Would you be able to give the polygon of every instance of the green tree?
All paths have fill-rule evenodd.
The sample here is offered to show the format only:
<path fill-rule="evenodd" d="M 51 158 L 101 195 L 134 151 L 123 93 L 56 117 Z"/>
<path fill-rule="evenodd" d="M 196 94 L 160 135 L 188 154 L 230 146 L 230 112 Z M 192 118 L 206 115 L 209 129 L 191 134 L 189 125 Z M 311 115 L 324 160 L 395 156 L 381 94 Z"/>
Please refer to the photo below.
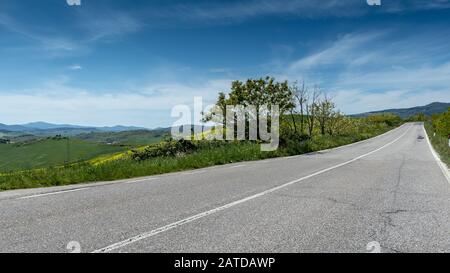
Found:
<path fill-rule="evenodd" d="M 294 97 L 291 89 L 289 86 L 287 81 L 281 82 L 276 82 L 274 78 L 268 77 L 257 79 L 249 79 L 245 82 L 237 81 L 232 82 L 231 89 L 227 96 L 223 93 L 219 93 L 219 96 L 215 106 L 215 111 L 219 110 L 222 114 L 223 119 L 222 121 L 224 125 L 226 114 L 226 106 L 240 106 L 247 107 L 251 106 L 256 108 L 256 117 L 252 117 L 243 113 L 235 112 L 235 124 L 237 123 L 237 119 L 244 118 L 246 123 L 250 123 L 250 119 L 256 119 L 257 126 L 259 126 L 260 113 L 263 106 L 278 105 L 279 109 L 281 115 L 288 113 L 295 107 Z M 205 115 L 205 121 L 218 121 L 214 119 L 214 114 L 211 112 Z M 271 116 L 271 110 L 269 106 L 266 115 Z M 259 127 L 257 131 L 259 132 Z"/>

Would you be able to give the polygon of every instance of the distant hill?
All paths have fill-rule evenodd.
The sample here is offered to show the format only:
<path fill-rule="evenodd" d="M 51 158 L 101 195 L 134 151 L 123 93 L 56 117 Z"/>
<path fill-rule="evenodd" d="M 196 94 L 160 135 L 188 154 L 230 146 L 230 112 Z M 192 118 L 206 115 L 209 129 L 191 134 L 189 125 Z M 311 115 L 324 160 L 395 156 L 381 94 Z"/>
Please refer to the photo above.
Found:
<path fill-rule="evenodd" d="M 396 109 L 391 109 L 376 111 L 369 112 L 353 115 L 352 116 L 358 117 L 362 117 L 377 114 L 390 113 L 395 114 L 403 118 L 407 118 L 417 114 L 422 113 L 428 116 L 441 113 L 446 112 L 449 107 L 450 107 L 450 103 L 434 102 L 425 106 L 420 106 L 408 108 Z"/>
<path fill-rule="evenodd" d="M 68 135 L 73 135 L 82 133 L 97 132 L 121 132 L 126 131 L 145 130 L 145 128 L 132 126 L 124 126 L 120 125 L 109 127 L 82 126 L 77 125 L 63 124 L 55 124 L 44 122 L 33 122 L 25 124 L 17 125 L 12 125 L 0 124 L 0 129 L 4 132 L 19 132 L 28 134 L 41 135 L 53 135 L 57 134 Z"/>
<path fill-rule="evenodd" d="M 17 132 L 26 131 L 27 129 L 28 128 L 18 125 L 7 125 L 0 123 L 0 130 L 2 130 L 4 132 Z"/>
<path fill-rule="evenodd" d="M 30 129 L 41 130 L 57 129 L 62 128 L 71 128 L 73 129 L 90 128 L 92 129 L 96 127 L 90 127 L 74 125 L 64 124 L 53 124 L 45 122 L 31 122 L 33 123 L 29 123 L 21 125 L 20 126 Z"/>

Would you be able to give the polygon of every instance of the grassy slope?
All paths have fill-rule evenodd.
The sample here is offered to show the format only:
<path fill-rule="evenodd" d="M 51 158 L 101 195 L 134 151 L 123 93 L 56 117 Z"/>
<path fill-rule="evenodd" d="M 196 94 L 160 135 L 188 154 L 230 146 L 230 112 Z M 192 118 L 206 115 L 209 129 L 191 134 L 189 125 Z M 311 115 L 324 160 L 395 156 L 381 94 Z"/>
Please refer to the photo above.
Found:
<path fill-rule="evenodd" d="M 199 168 L 235 162 L 256 160 L 274 157 L 298 154 L 331 148 L 372 137 L 387 131 L 394 127 L 382 127 L 375 130 L 371 130 L 357 136 L 341 136 L 337 137 L 323 136 L 317 137 L 312 141 L 307 141 L 295 149 L 279 149 L 274 152 L 261 152 L 259 145 L 247 142 L 234 143 L 224 146 L 206 150 L 201 150 L 197 152 L 178 157 L 161 157 L 139 162 L 126 158 L 111 161 L 107 161 L 103 164 L 93 164 L 85 163 L 63 168 L 51 168 L 0 175 L 0 190 L 51 186 L 73 184 L 85 182 L 102 181 L 121 179 L 165 173 Z"/>
<path fill-rule="evenodd" d="M 448 144 L 448 139 L 445 137 L 438 135 L 434 136 L 434 131 L 431 124 L 427 122 L 426 121 L 425 126 L 426 130 L 434 149 L 438 152 L 442 161 L 448 165 L 446 166 L 450 166 L 450 148 Z"/>
<path fill-rule="evenodd" d="M 124 145 L 132 145 L 134 146 L 151 144 L 152 143 L 159 142 L 164 136 L 168 132 L 155 130 L 151 131 L 143 130 L 139 130 L 135 131 L 113 132 L 94 132 L 83 134 L 76 136 L 76 138 L 92 142 L 105 143 L 118 143 Z"/>
<path fill-rule="evenodd" d="M 0 144 L 0 172 L 39 168 L 60 165 L 64 164 L 67 159 L 67 144 L 66 140 L 45 139 L 25 144 Z M 71 163 L 89 159 L 104 154 L 112 153 L 124 150 L 124 148 L 117 146 L 92 143 L 80 140 L 75 140 L 71 139 L 69 147 Z"/>

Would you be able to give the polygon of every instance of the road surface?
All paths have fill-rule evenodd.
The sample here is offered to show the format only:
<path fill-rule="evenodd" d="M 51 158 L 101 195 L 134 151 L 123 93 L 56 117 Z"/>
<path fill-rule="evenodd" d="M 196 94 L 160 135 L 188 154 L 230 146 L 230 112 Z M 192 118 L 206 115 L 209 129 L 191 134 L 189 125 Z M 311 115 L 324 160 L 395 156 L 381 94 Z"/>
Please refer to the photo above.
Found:
<path fill-rule="evenodd" d="M 82 252 L 367 252 L 367 245 L 374 241 L 380 244 L 381 252 L 450 252 L 450 183 L 432 153 L 422 123 L 408 123 L 390 132 L 370 140 L 331 150 L 305 155 L 252 162 L 247 162 L 138 179 L 54 188 L 0 192 L 0 252 L 67 252 L 67 243 L 79 244 Z"/>

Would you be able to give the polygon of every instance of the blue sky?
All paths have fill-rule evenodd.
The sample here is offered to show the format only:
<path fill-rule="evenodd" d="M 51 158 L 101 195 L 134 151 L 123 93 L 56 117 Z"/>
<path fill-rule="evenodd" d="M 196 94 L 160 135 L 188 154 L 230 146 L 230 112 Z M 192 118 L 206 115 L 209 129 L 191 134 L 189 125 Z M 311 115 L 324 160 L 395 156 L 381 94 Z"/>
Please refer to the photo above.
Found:
<path fill-rule="evenodd" d="M 168 126 L 175 120 L 170 115 L 172 107 L 178 104 L 193 104 L 193 96 L 202 96 L 207 104 L 214 101 L 218 91 L 227 91 L 232 80 L 271 75 L 280 80 L 299 81 L 305 80 L 308 85 L 317 84 L 333 98 L 341 110 L 349 114 L 393 107 L 407 107 L 426 104 L 435 101 L 450 101 L 450 0 L 382 0 L 380 7 L 368 6 L 365 0 L 315 0 L 207 1 L 81 0 L 81 6 L 69 6 L 65 0 L 0 0 L 0 123 L 14 124 L 35 121 L 89 125 L 133 125 L 149 127 Z"/>

